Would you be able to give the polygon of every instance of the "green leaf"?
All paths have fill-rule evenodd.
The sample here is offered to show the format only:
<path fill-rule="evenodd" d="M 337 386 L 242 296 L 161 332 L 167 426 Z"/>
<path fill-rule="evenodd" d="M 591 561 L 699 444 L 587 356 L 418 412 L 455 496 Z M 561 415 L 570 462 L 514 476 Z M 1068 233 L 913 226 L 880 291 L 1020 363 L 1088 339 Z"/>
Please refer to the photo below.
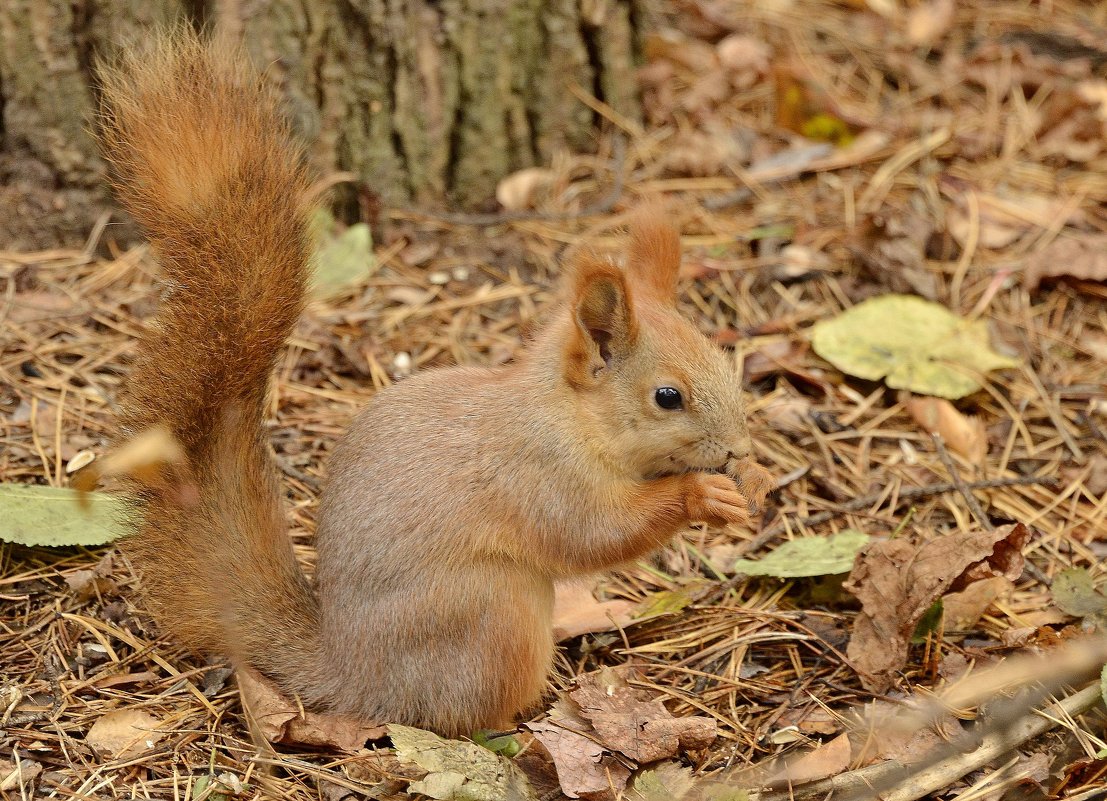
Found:
<path fill-rule="evenodd" d="M 403 762 L 417 765 L 428 772 L 424 778 L 409 785 L 409 791 L 444 801 L 531 801 L 535 796 L 526 778 L 510 761 L 475 743 L 444 739 L 430 732 L 410 727 L 390 724 L 388 730 L 398 758 Z"/>
<path fill-rule="evenodd" d="M 678 613 L 688 606 L 693 602 L 693 594 L 707 582 L 700 580 L 691 581 L 687 586 L 673 590 L 665 590 L 651 594 L 643 603 L 640 610 L 634 617 L 642 619 L 661 615 Z"/>
<path fill-rule="evenodd" d="M 828 537 L 806 537 L 788 541 L 760 560 L 739 559 L 735 564 L 734 571 L 750 576 L 770 576 L 782 578 L 810 577 L 846 573 L 852 569 L 855 556 L 869 542 L 869 537 L 863 533 L 852 529 L 846 529 Z"/>
<path fill-rule="evenodd" d="M 1091 576 L 1085 568 L 1072 568 L 1060 572 L 1054 579 L 1051 585 L 1051 591 L 1055 604 L 1067 614 L 1079 617 L 1088 617 L 1107 610 L 1107 597 L 1096 590 Z"/>
<path fill-rule="evenodd" d="M 685 798 L 694 786 L 693 770 L 673 762 L 663 762 L 653 768 L 642 771 L 635 777 L 631 797 L 638 801 L 672 801 Z"/>
<path fill-rule="evenodd" d="M 363 223 L 351 225 L 338 235 L 334 235 L 335 221 L 328 212 L 321 210 L 313 220 L 313 227 L 319 242 L 315 257 L 315 268 L 312 281 L 312 296 L 318 300 L 332 297 L 355 285 L 368 280 L 376 270 L 376 263 L 372 248 L 372 236 L 368 225 Z"/>
<path fill-rule="evenodd" d="M 1107 705 L 1107 665 L 1104 666 L 1101 672 L 1100 681 L 1101 697 L 1105 705 Z"/>
<path fill-rule="evenodd" d="M 912 635 L 911 641 L 914 645 L 924 643 L 929 635 L 937 631 L 943 615 L 944 607 L 941 597 L 930 606 L 919 620 Z"/>
<path fill-rule="evenodd" d="M 961 398 L 981 388 L 983 375 L 990 370 L 1015 366 L 1017 361 L 994 352 L 990 346 L 985 322 L 962 319 L 941 306 L 916 296 L 891 294 L 866 300 L 835 318 L 817 323 L 813 328 L 812 345 L 817 354 L 845 373 L 869 380 L 885 379 L 890 387 L 951 399 Z"/>
<path fill-rule="evenodd" d="M 510 758 L 515 756 L 523 749 L 515 737 L 509 734 L 496 737 L 492 737 L 493 731 L 482 729 L 475 732 L 472 740 L 477 744 L 497 754 Z"/>
<path fill-rule="evenodd" d="M 28 546 L 88 546 L 104 544 L 129 533 L 129 510 L 123 498 L 102 493 L 86 493 L 87 507 L 78 502 L 79 493 L 75 490 L 42 485 L 0 484 L 0 539 Z"/>

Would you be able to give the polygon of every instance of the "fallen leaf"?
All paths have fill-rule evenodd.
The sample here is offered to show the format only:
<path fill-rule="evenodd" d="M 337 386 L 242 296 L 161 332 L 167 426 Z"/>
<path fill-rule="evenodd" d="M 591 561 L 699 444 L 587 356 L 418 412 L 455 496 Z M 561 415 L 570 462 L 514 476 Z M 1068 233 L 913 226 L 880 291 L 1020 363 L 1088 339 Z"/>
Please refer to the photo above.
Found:
<path fill-rule="evenodd" d="M 580 676 L 573 687 L 553 706 L 547 719 L 526 725 L 551 754 L 563 792 L 571 798 L 606 799 L 622 791 L 635 766 L 677 757 L 681 751 L 705 748 L 716 739 L 716 724 L 712 719 L 695 716 L 676 718 L 654 697 L 629 685 L 625 676 L 629 673 L 606 668 L 598 672 Z"/>
<path fill-rule="evenodd" d="M 116 586 L 111 577 L 113 559 L 110 553 L 103 556 L 92 570 L 87 569 L 77 570 L 67 574 L 65 580 L 71 591 L 82 601 L 107 594 L 114 590 Z"/>
<path fill-rule="evenodd" d="M 73 489 L 49 487 L 44 485 L 0 484 L 0 539 L 24 545 L 56 547 L 82 545 L 100 545 L 116 539 L 129 532 L 127 504 L 122 498 L 104 493 L 82 493 Z M 87 508 L 82 508 L 82 497 Z"/>
<path fill-rule="evenodd" d="M 950 713 L 943 713 L 925 725 L 905 725 L 902 720 L 904 707 L 898 703 L 882 700 L 866 704 L 860 714 L 860 723 L 851 727 L 851 735 L 855 744 L 855 760 L 862 765 L 891 761 L 907 764 L 918 762 L 933 754 L 935 748 L 946 747 L 953 740 L 964 733 L 964 729 Z"/>
<path fill-rule="evenodd" d="M 853 566 L 856 555 L 869 541 L 869 537 L 863 533 L 852 529 L 847 529 L 826 537 L 802 537 L 788 541 L 766 556 L 758 560 L 740 559 L 735 562 L 733 571 L 750 576 L 770 576 L 780 578 L 808 577 L 839 574 L 849 572 Z"/>
<path fill-rule="evenodd" d="M 945 595 L 942 600 L 946 630 L 966 631 L 974 627 L 990 606 L 995 602 L 1010 595 L 1014 588 L 1013 582 L 1005 576 L 996 576 L 971 583 L 963 590 Z"/>
<path fill-rule="evenodd" d="M 18 797 L 23 798 L 30 797 L 26 791 L 30 788 L 32 782 L 43 770 L 41 763 L 27 759 L 22 759 L 17 762 L 6 760 L 0 760 L 0 793 L 7 793 L 14 790 L 21 791 Z"/>
<path fill-rule="evenodd" d="M 932 223 L 918 215 L 868 215 L 862 219 L 846 244 L 850 252 L 864 271 L 893 293 L 916 294 L 934 302 L 938 296 L 938 276 L 927 267 L 927 246 L 933 231 Z"/>
<path fill-rule="evenodd" d="M 963 590 L 969 583 L 1000 575 L 1014 582 L 1021 575 L 1023 564 L 1022 549 L 1029 538 L 1030 531 L 1021 524 L 1011 524 L 992 531 L 959 532 L 917 543 L 904 538 L 872 542 L 860 552 L 844 588 L 859 599 L 863 608 L 855 619 L 847 654 L 851 664 L 859 671 L 862 684 L 872 692 L 883 693 L 891 686 L 894 674 L 906 664 L 911 638 L 924 614 L 945 592 Z"/>
<path fill-rule="evenodd" d="M 905 408 L 918 425 L 927 433 L 940 435 L 945 444 L 954 452 L 964 457 L 973 464 L 982 464 L 987 452 L 987 436 L 983 421 L 978 417 L 969 417 L 963 414 L 951 403 L 943 398 L 925 397 L 912 397 L 905 402 Z"/>
<path fill-rule="evenodd" d="M 553 760 L 561 789 L 569 798 L 600 799 L 612 798 L 611 789 L 618 793 L 624 788 L 631 774 L 630 770 L 601 745 L 579 731 L 591 732 L 591 727 L 585 722 L 566 718 L 558 714 L 552 714 L 549 719 L 536 723 L 531 723 L 526 726 L 549 752 Z"/>
<path fill-rule="evenodd" d="M 593 725 L 598 740 L 608 747 L 640 763 L 647 763 L 675 757 L 682 751 L 703 748 L 711 744 L 717 736 L 715 720 L 698 716 L 674 717 L 659 700 L 630 686 L 620 672 L 608 668 L 598 672 L 580 677 L 567 695 L 579 707 L 581 716 Z"/>
<path fill-rule="evenodd" d="M 1077 617 L 1086 617 L 1096 615 L 1107 609 L 1107 597 L 1098 591 L 1089 572 L 1083 568 L 1071 568 L 1060 572 L 1054 579 L 1050 587 L 1054 602 L 1064 613 Z"/>
<path fill-rule="evenodd" d="M 444 739 L 433 733 L 411 727 L 389 724 L 388 732 L 401 762 L 416 765 L 428 772 L 424 778 L 410 783 L 408 791 L 443 801 L 525 801 L 535 797 L 526 778 L 510 761 L 475 743 Z"/>
<path fill-rule="evenodd" d="M 809 350 L 807 343 L 790 340 L 778 340 L 761 345 L 757 349 L 747 353 L 743 362 L 743 377 L 747 382 L 756 383 L 770 376 L 802 370 L 803 358 Z"/>
<path fill-rule="evenodd" d="M 634 778 L 632 799 L 636 797 L 644 801 L 674 801 L 674 799 L 683 799 L 694 788 L 693 770 L 673 762 L 665 762 L 652 769 L 642 771 Z"/>
<path fill-rule="evenodd" d="M 769 72 L 772 58 L 772 49 L 767 43 L 751 36 L 740 34 L 733 34 L 721 40 L 715 47 L 717 58 L 723 69 L 727 71 L 733 86 L 738 89 L 747 89 L 753 86 L 757 80 Z"/>
<path fill-rule="evenodd" d="M 268 742 L 290 745 L 331 748 L 352 752 L 362 749 L 367 741 L 382 738 L 386 734 L 384 726 L 349 715 L 327 714 L 303 710 L 302 706 L 282 694 L 274 683 L 252 670 L 240 668 L 238 672 L 239 689 L 250 726 Z"/>
<path fill-rule="evenodd" d="M 510 211 L 518 211 L 532 208 L 538 193 L 551 185 L 555 177 L 553 171 L 547 168 L 532 167 L 519 170 L 504 177 L 497 185 L 495 195 L 497 200 L 504 209 Z"/>
<path fill-rule="evenodd" d="M 693 592 L 700 588 L 696 586 L 688 586 L 678 589 L 661 591 L 650 594 L 641 606 L 637 616 L 640 619 L 646 619 L 668 614 L 675 614 L 688 607 L 693 601 Z"/>
<path fill-rule="evenodd" d="M 135 756 L 153 748 L 155 744 L 165 737 L 167 732 L 157 730 L 159 720 L 145 710 L 132 708 L 111 711 L 98 718 L 86 735 L 85 742 L 98 753 L 109 757 L 123 759 Z"/>
<path fill-rule="evenodd" d="M 761 409 L 761 417 L 774 429 L 783 433 L 796 435 L 810 433 L 808 422 L 812 409 L 811 401 L 805 397 L 799 396 L 792 397 L 784 396 L 777 396 L 771 398 L 767 404 Z"/>
<path fill-rule="evenodd" d="M 969 209 L 968 192 L 974 191 L 977 204 L 977 216 L 975 232 L 977 247 L 998 250 L 1010 246 L 1035 229 L 1049 229 L 1061 217 L 1070 224 L 1080 224 L 1085 219 L 1081 211 L 1068 206 L 1065 198 L 1012 189 L 987 192 L 961 187 L 960 183 L 948 178 L 942 184 L 952 192 L 953 202 L 947 206 L 946 220 L 947 230 L 960 245 L 964 246 L 974 234 L 971 213 Z"/>
<path fill-rule="evenodd" d="M 319 210 L 313 223 L 319 243 L 314 258 L 314 270 L 311 283 L 311 296 L 317 300 L 330 299 L 367 280 L 372 276 L 378 266 L 373 251 L 371 230 L 366 223 L 354 223 L 337 235 L 333 233 L 336 226 L 334 219 L 327 210 Z"/>
<path fill-rule="evenodd" d="M 40 290 L 16 291 L 9 305 L 6 317 L 11 323 L 25 323 L 50 320 L 55 319 L 72 311 L 76 305 L 74 298 L 65 294 L 61 286 L 53 287 L 49 286 Z"/>
<path fill-rule="evenodd" d="M 906 20 L 906 37 L 911 44 L 917 46 L 931 46 L 948 32 L 953 23 L 955 8 L 954 0 L 930 0 L 911 9 Z"/>
<path fill-rule="evenodd" d="M 777 719 L 777 725 L 781 727 L 793 727 L 803 734 L 810 735 L 814 734 L 825 735 L 837 734 L 843 728 L 843 723 L 840 717 L 819 706 L 811 706 L 810 708 L 790 707 Z"/>
<path fill-rule="evenodd" d="M 801 76 L 801 71 L 781 62 L 773 71 L 775 98 L 776 122 L 778 126 L 798 133 L 808 139 L 830 143 L 840 148 L 850 145 L 856 137 L 856 133 L 849 124 L 835 113 L 831 99 L 818 85 Z"/>
<path fill-rule="evenodd" d="M 1044 279 L 1064 276 L 1091 281 L 1107 281 L 1107 233 L 1062 235 L 1044 247 L 1034 252 L 1026 259 L 1023 270 L 1023 285 L 1028 289 L 1036 289 Z"/>
<path fill-rule="evenodd" d="M 986 322 L 961 319 L 940 305 L 910 295 L 886 295 L 864 301 L 835 318 L 818 322 L 813 328 L 812 343 L 817 354 L 844 372 L 868 380 L 885 379 L 890 387 L 951 399 L 963 397 L 980 388 L 982 375 L 990 370 L 1015 366 L 1018 361 L 993 352 L 989 346 Z"/>
<path fill-rule="evenodd" d="M 768 786 L 793 786 L 834 776 L 846 770 L 850 764 L 852 748 L 848 734 L 843 733 L 800 757 L 787 760 L 784 767 L 770 776 L 767 782 Z"/>
<path fill-rule="evenodd" d="M 556 583 L 553 617 L 553 629 L 555 641 L 560 642 L 583 635 L 613 631 L 630 624 L 638 605 L 633 602 L 621 599 L 605 601 L 597 601 L 592 590 L 587 584 L 580 581 L 566 581 Z"/>

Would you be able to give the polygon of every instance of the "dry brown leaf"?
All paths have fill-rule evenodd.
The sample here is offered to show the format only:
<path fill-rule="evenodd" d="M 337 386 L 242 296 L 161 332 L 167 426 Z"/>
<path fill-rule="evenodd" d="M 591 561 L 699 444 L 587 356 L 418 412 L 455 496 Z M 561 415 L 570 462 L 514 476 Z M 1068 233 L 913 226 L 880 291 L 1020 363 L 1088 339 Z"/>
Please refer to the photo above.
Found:
<path fill-rule="evenodd" d="M 155 744 L 165 737 L 168 732 L 158 731 L 159 720 L 143 709 L 130 708 L 112 711 L 100 717 L 90 729 L 84 741 L 98 753 L 105 756 L 124 759 L 135 756 L 153 748 Z"/>
<path fill-rule="evenodd" d="M 1085 217 L 1078 209 L 1070 209 L 1066 199 L 1027 191 L 1010 190 L 991 193 L 976 190 L 978 213 L 977 246 L 988 249 L 1002 249 L 1014 243 L 1035 228 L 1048 229 L 1062 216 L 1068 224 L 1079 224 Z M 973 232 L 967 193 L 967 189 L 954 195 L 954 202 L 947 206 L 947 228 L 957 242 L 964 247 Z"/>
<path fill-rule="evenodd" d="M 597 601 L 588 583 L 577 581 L 566 581 L 556 583 L 553 617 L 553 630 L 555 639 L 558 643 L 582 635 L 613 631 L 630 624 L 638 605 L 630 601 L 620 599 L 605 601 Z"/>
<path fill-rule="evenodd" d="M 927 268 L 926 259 L 928 242 L 933 232 L 933 225 L 926 219 L 918 215 L 882 215 L 869 215 L 862 219 L 846 244 L 851 253 L 866 272 L 894 293 L 913 293 L 935 302 L 938 298 L 938 284 L 936 275 Z"/>
<path fill-rule="evenodd" d="M 901 704 L 879 700 L 865 706 L 861 724 L 855 727 L 852 733 L 858 762 L 864 765 L 889 760 L 907 764 L 926 758 L 936 748 L 944 745 L 963 733 L 963 729 L 955 718 L 946 712 L 934 721 L 924 724 L 908 726 L 901 725 L 904 708 Z"/>
<path fill-rule="evenodd" d="M 1066 276 L 1084 280 L 1107 281 L 1107 234 L 1095 233 L 1091 234 L 1075 234 L 1059 237 L 1027 258 L 1023 270 L 1023 284 L 1028 289 L 1036 289 L 1044 279 Z"/>
<path fill-rule="evenodd" d="M 852 748 L 848 734 L 844 733 L 793 760 L 788 760 L 784 768 L 769 777 L 766 783 L 770 786 L 793 786 L 815 781 L 839 774 L 848 768 L 851 760 Z"/>
<path fill-rule="evenodd" d="M 551 185 L 554 179 L 554 172 L 548 168 L 531 167 L 519 170 L 501 179 L 496 188 L 496 199 L 505 210 L 512 211 L 518 211 L 532 208 L 538 193 Z"/>
<path fill-rule="evenodd" d="M 862 610 L 855 620 L 847 653 L 851 664 L 858 670 L 863 685 L 872 692 L 883 693 L 890 687 L 895 673 L 906 664 L 911 637 L 921 617 L 937 599 L 947 592 L 961 590 L 972 582 L 995 576 L 1016 580 L 1023 569 L 1022 549 L 1029 537 L 1029 530 L 1021 524 L 1012 524 L 990 531 L 959 532 L 920 543 L 899 539 L 874 542 L 858 554 L 854 568 L 843 587 L 861 600 Z"/>
<path fill-rule="evenodd" d="M 983 421 L 977 417 L 969 417 L 963 414 L 948 400 L 927 396 L 909 398 L 905 404 L 906 410 L 920 427 L 928 433 L 940 435 L 945 443 L 953 451 L 975 464 L 982 464 L 987 452 L 987 436 Z"/>
<path fill-rule="evenodd" d="M 66 575 L 65 580 L 70 589 L 74 592 L 78 599 L 83 601 L 112 592 L 117 587 L 111 577 L 113 562 L 110 551 L 97 564 L 93 569 L 78 570 Z"/>
<path fill-rule="evenodd" d="M 761 417 L 774 429 L 783 433 L 792 434 L 805 434 L 811 432 L 808 422 L 812 409 L 811 401 L 804 396 L 778 396 L 769 401 L 761 410 Z"/>
<path fill-rule="evenodd" d="M 954 0 L 930 0 L 911 9 L 906 20 L 906 35 L 909 42 L 916 46 L 931 46 L 948 32 L 953 23 L 955 8 Z"/>
<path fill-rule="evenodd" d="M 964 590 L 947 594 L 943 599 L 945 626 L 947 630 L 967 630 L 974 627 L 990 606 L 996 601 L 1009 595 L 1014 589 L 1013 581 L 1004 576 L 996 576 L 969 584 Z"/>
<path fill-rule="evenodd" d="M 32 782 L 44 770 L 41 763 L 27 759 L 22 759 L 17 762 L 6 760 L 0 760 L 0 793 L 7 793 L 11 791 L 21 791 L 18 797 L 22 798 L 27 797 L 25 792 Z M 3 798 L 9 798 L 5 794 Z"/>
<path fill-rule="evenodd" d="M 715 48 L 719 63 L 728 72 L 732 84 L 739 89 L 746 89 L 754 85 L 757 80 L 768 73 L 771 65 L 772 49 L 767 43 L 754 37 L 740 34 L 733 34 L 720 41 Z"/>
<path fill-rule="evenodd" d="M 333 748 L 353 753 L 364 746 L 367 741 L 385 736 L 386 726 L 362 720 L 350 715 L 325 714 L 306 711 L 292 700 L 283 695 L 272 682 L 252 670 L 241 668 L 237 671 L 239 688 L 248 719 L 254 732 L 268 742 L 288 745 Z"/>
<path fill-rule="evenodd" d="M 581 798 L 591 801 L 612 798 L 624 789 L 631 774 L 630 770 L 601 746 L 588 737 L 577 733 L 571 722 L 552 717 L 547 720 L 536 723 L 527 724 L 529 729 L 549 752 L 553 760 L 562 792 L 570 798 Z"/>
<path fill-rule="evenodd" d="M 712 719 L 696 716 L 676 718 L 656 699 L 628 684 L 625 676 L 630 671 L 606 669 L 579 677 L 571 690 L 553 706 L 548 719 L 526 725 L 551 754 L 563 792 L 571 798 L 584 798 L 593 801 L 612 798 L 623 790 L 633 769 L 641 765 L 675 757 L 683 750 L 706 748 L 716 739 L 716 725 Z"/>
<path fill-rule="evenodd" d="M 717 737 L 715 721 L 709 718 L 693 716 L 679 718 L 673 717 L 660 701 L 629 685 L 621 672 L 606 668 L 598 672 L 580 677 L 567 695 L 580 708 L 580 716 L 590 722 L 595 730 L 597 739 L 606 746 L 640 763 L 647 763 L 675 757 L 682 751 L 707 747 Z"/>
<path fill-rule="evenodd" d="M 90 463 L 82 470 L 74 474 L 70 482 L 73 487 L 83 493 L 90 492 L 101 479 L 112 477 L 130 477 L 141 484 L 157 487 L 166 487 L 165 467 L 185 462 L 184 452 L 179 442 L 165 425 L 155 425 L 133 437 L 98 460 Z M 186 481 L 177 487 L 181 500 L 187 502 L 195 500 L 195 488 Z"/>
<path fill-rule="evenodd" d="M 798 731 L 809 735 L 813 734 L 828 735 L 835 734 L 842 730 L 843 724 L 841 718 L 820 706 L 813 706 L 807 709 L 800 707 L 787 708 L 777 721 L 777 725 L 781 727 L 794 726 Z"/>

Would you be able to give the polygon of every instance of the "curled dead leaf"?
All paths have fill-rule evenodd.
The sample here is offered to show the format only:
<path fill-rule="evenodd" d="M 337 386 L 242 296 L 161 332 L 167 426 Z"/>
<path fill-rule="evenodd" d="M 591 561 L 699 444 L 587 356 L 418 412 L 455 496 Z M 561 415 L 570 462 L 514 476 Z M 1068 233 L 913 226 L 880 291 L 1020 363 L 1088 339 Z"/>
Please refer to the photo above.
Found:
<path fill-rule="evenodd" d="M 989 531 L 958 532 L 919 543 L 898 539 L 873 542 L 859 554 L 844 588 L 859 599 L 863 608 L 855 620 L 847 653 L 851 663 L 859 672 L 862 684 L 872 692 L 883 693 L 891 686 L 894 674 L 906 664 L 911 637 L 919 621 L 936 600 L 950 590 L 961 590 L 975 581 L 1000 575 L 1013 581 L 1021 575 L 1023 567 L 1022 550 L 1031 534 L 1023 524 L 1012 524 Z"/>
<path fill-rule="evenodd" d="M 950 449 L 975 464 L 982 463 L 987 452 L 987 436 L 983 421 L 977 417 L 969 417 L 963 414 L 948 400 L 932 397 L 912 397 L 905 402 L 905 408 L 918 425 L 929 434 L 939 434 Z"/>
<path fill-rule="evenodd" d="M 503 178 L 498 184 L 496 190 L 496 199 L 504 209 L 511 211 L 518 211 L 527 209 L 532 207 L 538 193 L 551 185 L 554 179 L 554 173 L 548 168 L 531 167 L 517 171 Z"/>
<path fill-rule="evenodd" d="M 578 581 L 567 581 L 556 583 L 553 619 L 554 638 L 558 643 L 582 635 L 614 631 L 631 623 L 638 604 L 621 599 L 598 602 L 588 584 Z"/>
<path fill-rule="evenodd" d="M 842 772 L 850 766 L 852 748 L 848 734 L 844 733 L 797 758 L 788 760 L 784 766 L 768 778 L 766 782 L 767 786 L 794 786 L 830 777 Z"/>
<path fill-rule="evenodd" d="M 701 717 L 675 717 L 655 698 L 629 685 L 626 671 L 604 670 L 578 678 L 574 687 L 552 707 L 548 719 L 526 725 L 551 754 L 563 792 L 570 797 L 596 800 L 610 798 L 624 789 L 633 769 L 641 765 L 676 757 L 680 752 L 708 747 L 716 738 L 716 725 L 712 719 Z"/>
<path fill-rule="evenodd" d="M 1023 285 L 1029 289 L 1035 289 L 1046 279 L 1064 276 L 1091 281 L 1107 281 L 1107 234 L 1075 234 L 1059 237 L 1027 258 L 1023 271 Z"/>
<path fill-rule="evenodd" d="M 947 594 L 943 599 L 943 611 L 946 629 L 965 631 L 974 627 L 992 604 L 1010 594 L 1014 588 L 1013 582 L 1005 576 L 995 576 L 969 584 L 964 590 Z"/>
<path fill-rule="evenodd" d="M 85 737 L 85 742 L 101 755 L 113 758 L 126 758 L 135 756 L 151 749 L 166 736 L 167 732 L 158 730 L 159 720 L 143 709 L 127 708 L 109 712 L 96 720 Z"/>
<path fill-rule="evenodd" d="M 317 713 L 303 710 L 302 706 L 282 694 L 272 681 L 247 668 L 239 668 L 238 673 L 239 688 L 248 721 L 254 734 L 259 735 L 267 742 L 289 745 L 334 748 L 353 753 L 364 746 L 367 741 L 385 736 L 385 726 L 346 715 Z"/>

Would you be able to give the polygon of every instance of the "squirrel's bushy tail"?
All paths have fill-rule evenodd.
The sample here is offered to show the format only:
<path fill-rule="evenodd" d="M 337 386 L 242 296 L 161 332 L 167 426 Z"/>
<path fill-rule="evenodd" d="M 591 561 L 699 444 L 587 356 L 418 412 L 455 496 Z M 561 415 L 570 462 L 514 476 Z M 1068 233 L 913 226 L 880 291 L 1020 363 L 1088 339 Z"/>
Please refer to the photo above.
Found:
<path fill-rule="evenodd" d="M 309 207 L 304 173 L 275 99 L 237 50 L 203 42 L 197 35 L 184 29 L 162 35 L 101 69 L 103 107 L 99 120 L 103 152 L 113 167 L 116 196 L 144 229 L 160 261 L 166 286 L 159 314 L 143 335 L 120 407 L 124 440 L 159 425 L 170 429 L 187 457 L 174 488 L 143 486 L 139 493 L 145 521 L 129 545 L 151 605 L 165 627 L 192 648 L 235 655 L 309 701 L 317 690 L 318 615 L 315 597 L 297 563 L 287 535 L 277 471 L 263 427 L 269 379 L 279 353 L 300 314 L 309 273 Z"/>

